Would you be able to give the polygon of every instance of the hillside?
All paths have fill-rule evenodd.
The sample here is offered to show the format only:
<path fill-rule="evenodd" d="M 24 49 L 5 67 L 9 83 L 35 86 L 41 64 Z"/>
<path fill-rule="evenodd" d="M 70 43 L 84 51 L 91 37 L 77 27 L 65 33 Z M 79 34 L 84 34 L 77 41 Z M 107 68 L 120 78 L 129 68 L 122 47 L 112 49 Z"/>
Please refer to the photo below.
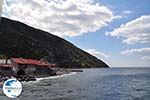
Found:
<path fill-rule="evenodd" d="M 62 67 L 73 68 L 94 68 L 92 67 L 101 68 L 106 68 L 109 66 L 104 63 L 104 62 L 89 54 L 80 49 L 67 41 L 63 39 L 53 35 L 47 32 L 45 32 L 41 30 L 33 28 L 17 21 L 11 20 L 6 18 L 2 18 L 0 25 L 0 53 L 1 55 L 5 55 L 8 57 L 16 57 L 31 58 L 38 59 L 43 58 L 49 61 L 49 62 L 56 63 Z"/>

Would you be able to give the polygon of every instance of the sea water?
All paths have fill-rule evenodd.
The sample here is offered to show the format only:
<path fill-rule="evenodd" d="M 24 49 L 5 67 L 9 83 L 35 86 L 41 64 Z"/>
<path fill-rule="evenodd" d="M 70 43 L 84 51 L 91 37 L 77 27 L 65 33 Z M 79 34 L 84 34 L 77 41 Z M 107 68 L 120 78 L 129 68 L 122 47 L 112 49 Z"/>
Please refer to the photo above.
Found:
<path fill-rule="evenodd" d="M 42 79 L 39 80 L 35 82 L 23 83 L 22 82 L 23 87 L 23 91 L 21 95 L 16 99 L 14 100 L 150 100 L 150 68 L 110 68 L 106 69 L 100 68 L 102 69 L 83 69 L 83 72 L 78 73 L 74 74 L 57 77 Z M 13 100 L 1 94 L 0 96 L 0 100 Z"/>

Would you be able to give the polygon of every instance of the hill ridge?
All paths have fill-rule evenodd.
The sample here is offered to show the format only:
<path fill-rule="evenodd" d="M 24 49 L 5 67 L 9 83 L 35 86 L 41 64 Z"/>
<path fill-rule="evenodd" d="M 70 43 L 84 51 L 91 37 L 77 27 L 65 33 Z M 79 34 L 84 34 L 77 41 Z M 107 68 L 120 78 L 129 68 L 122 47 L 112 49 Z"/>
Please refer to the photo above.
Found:
<path fill-rule="evenodd" d="M 82 50 L 73 44 L 64 39 L 51 34 L 47 32 L 43 31 L 39 29 L 32 28 L 32 27 L 18 21 L 12 20 L 2 17 L 0 25 L 0 54 L 6 55 L 8 57 L 18 57 L 29 58 L 38 59 L 43 58 L 49 61 L 50 62 L 59 64 L 61 67 L 74 68 L 108 68 L 108 65 L 102 61 L 93 56 L 86 52 Z"/>

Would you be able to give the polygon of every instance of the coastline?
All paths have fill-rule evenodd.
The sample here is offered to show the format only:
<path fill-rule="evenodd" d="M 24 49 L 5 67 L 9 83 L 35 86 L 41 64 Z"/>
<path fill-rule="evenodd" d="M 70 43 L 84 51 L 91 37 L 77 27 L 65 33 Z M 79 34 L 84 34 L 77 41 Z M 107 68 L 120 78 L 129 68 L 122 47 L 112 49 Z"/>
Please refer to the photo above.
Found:
<path fill-rule="evenodd" d="M 57 69 L 56 71 L 56 75 L 52 76 L 40 77 L 35 77 L 37 82 L 38 81 L 39 81 L 47 79 L 52 79 L 64 77 L 69 76 L 75 74 L 77 74 L 79 72 L 83 72 L 83 70 L 79 69 Z"/>
<path fill-rule="evenodd" d="M 64 77 L 76 74 L 78 72 L 69 72 L 71 73 L 67 73 L 59 75 L 52 76 L 40 78 L 36 78 L 36 81 L 39 81 L 47 79 L 54 79 Z"/>
<path fill-rule="evenodd" d="M 30 76 L 30 75 L 19 76 L 7 75 L 5 76 L 1 75 L 0 80 L 0 84 L 1 82 L 0 86 L 2 86 L 3 82 L 7 80 L 7 79 L 14 78 L 20 81 L 21 82 L 36 82 L 41 81 L 47 79 L 52 79 L 64 77 L 69 76 L 75 74 L 79 72 L 83 72 L 83 70 L 79 69 L 52 69 L 57 73 L 54 75 L 43 75 L 45 74 L 38 75 L 34 75 Z"/>

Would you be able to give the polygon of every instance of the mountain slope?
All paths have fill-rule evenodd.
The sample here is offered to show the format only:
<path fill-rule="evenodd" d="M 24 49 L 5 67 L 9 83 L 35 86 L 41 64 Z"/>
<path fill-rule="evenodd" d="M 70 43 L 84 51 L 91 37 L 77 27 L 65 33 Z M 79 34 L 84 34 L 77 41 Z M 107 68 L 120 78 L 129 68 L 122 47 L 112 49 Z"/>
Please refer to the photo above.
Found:
<path fill-rule="evenodd" d="M 0 54 L 6 55 L 8 57 L 16 57 L 31 58 L 38 59 L 43 58 L 48 60 L 49 62 L 56 63 L 62 67 L 73 68 L 90 68 L 95 67 L 102 68 L 106 68 L 108 67 L 104 62 L 89 54 L 78 48 L 72 44 L 67 41 L 63 39 L 46 32 L 36 29 L 33 28 L 17 21 L 14 21 L 6 18 L 2 18 L 0 25 Z"/>

